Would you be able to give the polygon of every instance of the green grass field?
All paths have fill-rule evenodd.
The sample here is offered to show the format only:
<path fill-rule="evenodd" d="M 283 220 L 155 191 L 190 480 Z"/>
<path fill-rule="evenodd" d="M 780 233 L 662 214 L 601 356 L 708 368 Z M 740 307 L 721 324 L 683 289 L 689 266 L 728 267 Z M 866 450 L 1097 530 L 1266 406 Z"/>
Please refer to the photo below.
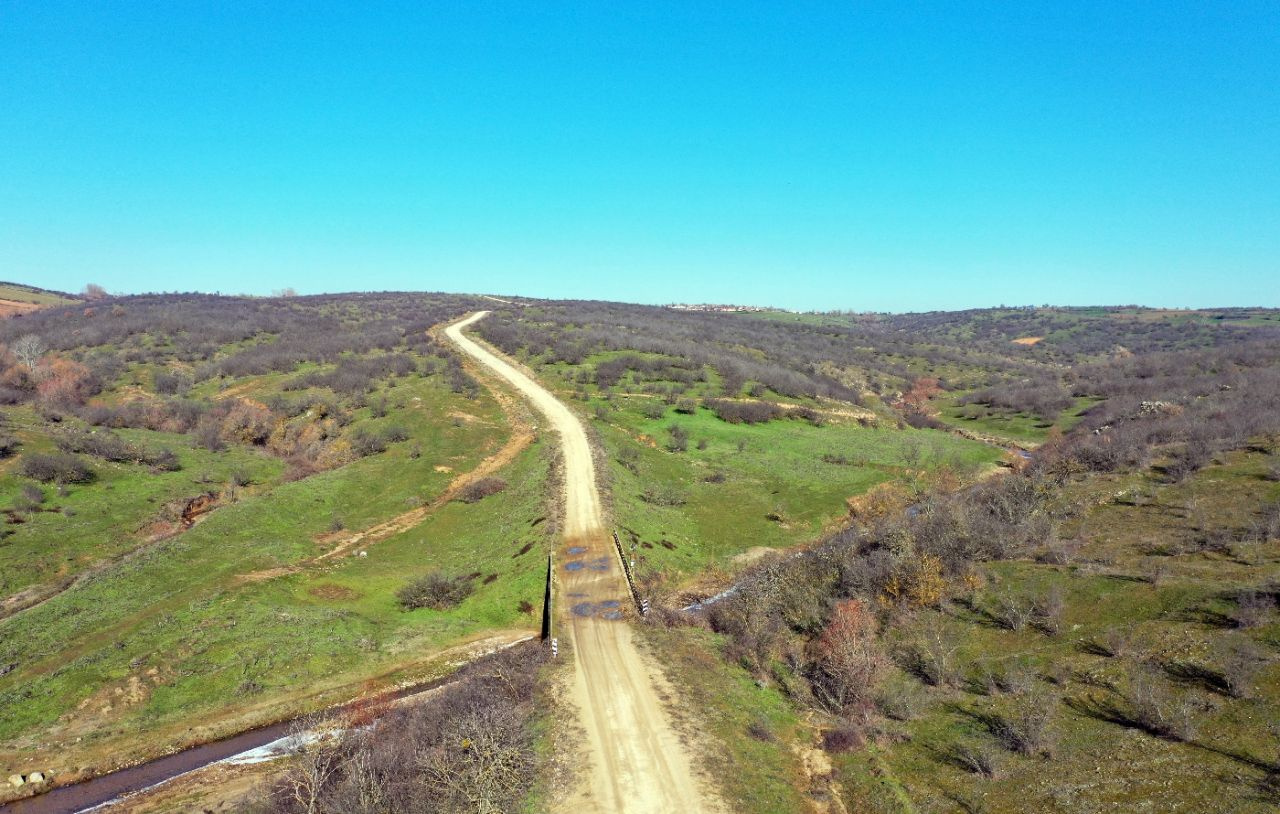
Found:
<path fill-rule="evenodd" d="M 930 687 L 899 671 L 894 685 L 912 687 L 921 697 L 915 718 L 897 727 L 881 748 L 838 756 L 850 810 L 877 812 L 1023 811 L 1068 812 L 1120 810 L 1270 811 L 1258 790 L 1266 766 L 1276 759 L 1277 741 L 1265 723 L 1280 720 L 1280 668 L 1271 654 L 1280 642 L 1280 624 L 1274 620 L 1254 629 L 1235 629 L 1221 621 L 1232 609 L 1231 592 L 1280 577 L 1280 543 L 1237 544 L 1228 553 L 1197 549 L 1181 512 L 1191 506 L 1198 527 L 1238 526 L 1258 503 L 1280 499 L 1280 486 L 1261 481 L 1257 457 L 1234 452 L 1225 465 L 1211 467 L 1182 485 L 1158 485 L 1138 475 L 1075 486 L 1093 506 L 1072 530 L 1083 544 L 1070 565 L 1010 562 L 985 564 L 974 608 L 951 604 L 900 623 L 887 635 L 891 647 L 934 629 L 954 643 L 955 686 Z M 1053 756 L 1022 756 L 1001 748 L 983 718 L 1015 703 L 1013 694 L 987 692 L 978 681 L 983 671 L 1014 667 L 1032 676 L 1029 692 L 1042 693 L 1052 710 Z M 1111 705 L 1123 709 L 1131 678 L 1141 664 L 1153 665 L 1159 684 L 1173 693 L 1188 693 L 1196 731 L 1185 743 L 1156 736 L 1098 713 Z M 1066 607 L 1060 632 L 1053 636 L 1029 626 L 1015 632 L 995 623 L 991 614 L 998 596 L 1044 596 L 1052 587 L 1061 592 Z M 1253 646 L 1261 658 L 1247 698 L 1234 698 L 1209 684 L 1191 666 L 1219 666 L 1222 649 Z M 951 752 L 956 743 L 984 749 L 997 761 L 994 780 L 957 766 Z M 1125 651 L 1117 657 L 1100 654 L 1094 646 L 1112 630 L 1129 631 Z M 1151 497 L 1136 506 L 1126 495 L 1138 490 Z"/>
<path fill-rule="evenodd" d="M 815 426 L 799 420 L 777 420 L 762 424 L 729 424 L 702 407 L 690 416 L 668 410 L 662 418 L 650 419 L 639 410 L 649 398 L 615 399 L 613 411 L 594 423 L 609 452 L 615 521 L 628 539 L 634 531 L 640 570 L 664 571 L 677 578 L 709 566 L 728 567 L 733 557 L 755 547 L 780 548 L 811 540 L 849 513 L 846 500 L 890 480 L 914 487 L 944 465 L 963 475 L 974 478 L 1001 458 L 1001 450 L 939 431 L 867 428 L 846 420 Z M 667 449 L 672 424 L 689 432 L 688 451 L 676 453 Z M 823 455 L 845 460 L 843 464 L 823 461 Z"/>
<path fill-rule="evenodd" d="M 1083 412 L 1097 400 L 1086 398 L 1076 398 L 1074 404 L 1061 412 L 1051 423 L 1037 416 L 1005 410 L 983 408 L 979 405 L 968 407 L 955 404 L 955 397 L 938 399 L 933 402 L 938 409 L 938 419 L 952 426 L 980 434 L 1009 440 L 1015 443 L 1037 445 L 1046 441 L 1053 431 L 1065 432 L 1081 420 Z M 972 410 L 978 414 L 972 417 L 967 410 Z"/>
<path fill-rule="evenodd" d="M 76 301 L 48 291 L 23 285 L 11 283 L 0 283 L 0 299 L 46 306 L 50 306 L 67 304 Z"/>
<path fill-rule="evenodd" d="M 65 581 L 93 566 L 145 545 L 153 522 L 167 515 L 164 504 L 203 494 L 231 489 L 232 474 L 250 482 L 237 492 L 246 497 L 277 480 L 283 468 L 281 461 L 253 451 L 234 447 L 218 454 L 192 447 L 186 437 L 142 430 L 123 430 L 118 435 L 149 448 L 172 448 L 183 465 L 180 471 L 154 473 L 145 465 L 96 461 L 93 484 L 39 487 L 46 497 L 38 511 L 24 512 L 22 524 L 7 523 L 7 534 L 0 548 L 0 593 L 10 595 L 32 586 Z M 27 451 L 51 451 L 55 447 L 28 408 L 8 411 L 10 426 Z M 13 506 L 29 480 L 16 474 L 18 458 L 0 463 L 0 506 Z"/>
<path fill-rule="evenodd" d="M 97 572 L 70 590 L 0 623 L 0 663 L 14 666 L 0 681 L 0 758 L 37 749 L 46 761 L 107 754 L 153 754 L 170 745 L 349 695 L 361 680 L 423 662 L 433 653 L 485 631 L 533 627 L 536 620 L 519 606 L 540 601 L 547 543 L 539 519 L 547 513 L 546 463 L 541 443 L 529 448 L 500 473 L 512 487 L 475 504 L 448 503 L 415 527 L 370 546 L 367 557 L 346 557 L 260 581 L 245 581 L 246 575 L 295 565 L 327 550 L 320 540 L 339 524 L 357 532 L 434 499 L 452 479 L 497 450 L 510 433 L 503 413 L 487 393 L 472 400 L 449 392 L 437 379 L 409 375 L 381 389 L 396 409 L 380 420 L 358 409 L 355 422 L 374 428 L 393 422 L 409 431 L 410 441 L 392 444 L 387 451 L 295 482 L 282 482 L 280 460 L 240 446 L 216 453 L 192 448 L 187 438 L 133 429 L 119 434 L 149 446 L 169 445 L 182 459 L 182 471 L 152 475 L 145 467 L 94 461 L 93 483 L 46 489 L 45 511 L 30 513 L 0 545 L 7 590 L 59 580 L 91 567 Z M 140 532 L 168 500 L 227 488 L 232 471 L 251 482 L 185 533 L 150 544 Z M 402 611 L 393 595 L 406 581 L 436 569 L 473 579 L 474 594 L 449 611 Z M 10 411 L 10 424 L 27 452 L 53 446 L 34 415 Z M 8 461 L 0 478 L 0 499 L 10 506 L 26 481 L 11 473 L 17 461 Z M 244 381 L 257 396 L 273 390 L 272 382 Z"/>

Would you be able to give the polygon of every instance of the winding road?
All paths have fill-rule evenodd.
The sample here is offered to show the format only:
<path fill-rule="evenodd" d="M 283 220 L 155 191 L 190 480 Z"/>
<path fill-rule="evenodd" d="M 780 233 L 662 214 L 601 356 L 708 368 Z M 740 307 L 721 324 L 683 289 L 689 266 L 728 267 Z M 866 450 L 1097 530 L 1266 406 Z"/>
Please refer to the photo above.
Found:
<path fill-rule="evenodd" d="M 519 391 L 543 415 L 558 434 L 563 451 L 565 487 L 565 524 L 558 571 L 562 612 L 557 621 L 570 636 L 575 668 L 570 697 L 585 731 L 588 765 L 579 777 L 579 787 L 563 801 L 563 810 L 577 814 L 624 812 L 628 814 L 691 814 L 724 810 L 693 771 L 692 762 L 663 707 L 659 690 L 665 683 L 660 671 L 637 649 L 629 626 L 618 611 L 630 599 L 625 579 L 603 520 L 590 443 L 579 419 L 551 393 L 503 357 L 467 337 L 463 331 L 491 313 L 483 310 L 447 327 L 444 334 L 463 351 Z"/>

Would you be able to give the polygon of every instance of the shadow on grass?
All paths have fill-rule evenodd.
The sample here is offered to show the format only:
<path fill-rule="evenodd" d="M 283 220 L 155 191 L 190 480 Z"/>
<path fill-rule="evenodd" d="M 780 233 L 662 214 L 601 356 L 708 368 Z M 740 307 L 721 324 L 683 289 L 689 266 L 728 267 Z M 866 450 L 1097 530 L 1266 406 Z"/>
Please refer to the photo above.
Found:
<path fill-rule="evenodd" d="M 1162 662 L 1161 666 L 1170 678 L 1182 683 L 1197 686 L 1208 691 L 1229 697 L 1233 697 L 1227 678 L 1223 673 L 1210 667 L 1192 662 L 1178 661 Z"/>
<path fill-rule="evenodd" d="M 1181 743 L 1187 746 L 1222 756 L 1239 763 L 1266 772 L 1280 772 L 1280 767 L 1275 762 L 1263 759 L 1238 749 L 1220 746 L 1195 739 L 1184 739 L 1165 733 L 1141 720 L 1125 706 L 1109 699 L 1105 700 L 1087 696 L 1077 696 L 1063 699 L 1068 707 L 1081 714 L 1098 720 L 1143 732 L 1156 738 L 1171 743 Z"/>
<path fill-rule="evenodd" d="M 1204 605 L 1172 609 L 1162 616 L 1166 621 L 1179 622 L 1191 624 L 1197 624 L 1216 629 L 1231 629 L 1236 627 L 1235 620 L 1229 615 L 1205 606 Z"/>
<path fill-rule="evenodd" d="M 957 620 L 991 629 L 1006 630 L 1007 626 L 1000 621 L 993 613 L 976 600 L 971 598 L 957 599 L 954 604 L 964 609 L 967 613 L 963 614 L 958 613 L 950 614 Z"/>

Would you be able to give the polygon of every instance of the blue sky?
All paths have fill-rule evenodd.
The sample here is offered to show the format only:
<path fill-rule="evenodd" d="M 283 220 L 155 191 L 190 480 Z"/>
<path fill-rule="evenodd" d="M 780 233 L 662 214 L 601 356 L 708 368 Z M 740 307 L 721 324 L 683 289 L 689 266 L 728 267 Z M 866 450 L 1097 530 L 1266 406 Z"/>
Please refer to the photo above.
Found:
<path fill-rule="evenodd" d="M 122 3 L 0 0 L 0 277 L 74 291 L 93 280 L 114 291 L 181 290 L 264 293 L 290 285 L 303 293 L 376 289 L 449 290 L 638 301 L 733 301 L 807 309 L 924 310 L 1012 304 L 1280 305 L 1280 3 L 589 3 Z"/>

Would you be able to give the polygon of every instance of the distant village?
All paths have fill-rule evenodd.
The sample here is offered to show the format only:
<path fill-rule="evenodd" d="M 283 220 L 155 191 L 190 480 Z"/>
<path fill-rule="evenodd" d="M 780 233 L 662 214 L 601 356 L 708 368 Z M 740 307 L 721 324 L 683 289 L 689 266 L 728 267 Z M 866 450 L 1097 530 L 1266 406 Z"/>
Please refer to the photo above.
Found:
<path fill-rule="evenodd" d="M 780 310 L 776 308 L 757 306 L 722 304 L 685 304 L 671 304 L 667 306 L 669 309 L 685 311 L 710 312 L 762 312 Z"/>

